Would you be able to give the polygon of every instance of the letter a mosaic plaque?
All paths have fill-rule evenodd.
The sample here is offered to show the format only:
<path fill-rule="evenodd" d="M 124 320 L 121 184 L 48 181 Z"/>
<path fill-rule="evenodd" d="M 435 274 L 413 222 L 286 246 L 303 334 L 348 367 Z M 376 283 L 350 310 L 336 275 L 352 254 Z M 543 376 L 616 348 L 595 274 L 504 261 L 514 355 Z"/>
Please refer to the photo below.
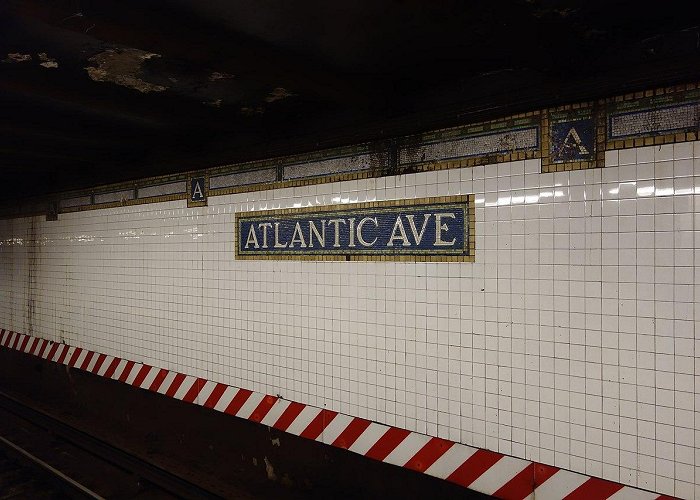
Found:
<path fill-rule="evenodd" d="M 242 213 L 236 215 L 236 259 L 362 260 L 441 261 L 474 261 L 474 195 L 459 196 L 324 206 L 299 209 L 274 210 Z"/>

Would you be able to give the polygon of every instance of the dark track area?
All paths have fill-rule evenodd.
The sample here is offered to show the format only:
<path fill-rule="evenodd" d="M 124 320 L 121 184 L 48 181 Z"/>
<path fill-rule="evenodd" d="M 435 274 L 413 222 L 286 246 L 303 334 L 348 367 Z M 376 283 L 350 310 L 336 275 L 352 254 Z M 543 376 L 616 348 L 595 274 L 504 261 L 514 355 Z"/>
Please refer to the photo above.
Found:
<path fill-rule="evenodd" d="M 62 493 L 53 485 L 37 476 L 36 472 L 30 467 L 19 462 L 9 453 L 5 450 L 0 448 L 0 499 L 5 500 L 13 499 L 30 498 L 41 500 L 52 500 L 62 498 Z"/>
<path fill-rule="evenodd" d="M 181 498 L 204 499 L 221 498 L 204 490 L 67 425 L 4 394 L 0 394 L 0 499 L 11 498 L 31 498 L 50 499 L 57 498 L 162 499 Z"/>

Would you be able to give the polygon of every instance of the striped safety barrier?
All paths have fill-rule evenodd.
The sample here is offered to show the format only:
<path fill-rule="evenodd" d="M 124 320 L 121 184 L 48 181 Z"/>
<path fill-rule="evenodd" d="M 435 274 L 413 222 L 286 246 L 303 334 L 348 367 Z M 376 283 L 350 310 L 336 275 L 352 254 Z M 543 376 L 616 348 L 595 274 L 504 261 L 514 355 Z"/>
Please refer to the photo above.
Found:
<path fill-rule="evenodd" d="M 446 440 L 304 404 L 116 357 L 3 329 L 0 333 L 0 346 L 36 356 L 124 383 L 265 425 L 299 436 L 351 451 L 366 457 L 427 474 L 501 499 L 632 499 L 645 500 L 673 498 L 602 479 L 515 457 Z"/>

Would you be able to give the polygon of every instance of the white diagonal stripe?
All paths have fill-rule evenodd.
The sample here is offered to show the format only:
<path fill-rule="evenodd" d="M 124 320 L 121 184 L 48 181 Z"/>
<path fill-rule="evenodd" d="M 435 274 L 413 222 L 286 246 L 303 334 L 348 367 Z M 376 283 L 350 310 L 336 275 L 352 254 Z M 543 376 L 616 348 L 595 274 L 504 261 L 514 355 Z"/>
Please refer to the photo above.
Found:
<path fill-rule="evenodd" d="M 350 424 L 354 419 L 354 418 L 344 414 L 339 413 L 335 417 L 324 430 L 321 434 L 318 439 L 324 443 L 331 445 Z"/>
<path fill-rule="evenodd" d="M 565 497 L 589 479 L 589 477 L 584 475 L 564 470 L 559 470 L 535 490 L 535 498 L 550 499 L 559 499 Z"/>
<path fill-rule="evenodd" d="M 294 420 L 291 425 L 287 428 L 286 432 L 296 435 L 300 435 L 308 426 L 311 422 L 322 410 L 318 408 L 309 406 L 305 406 L 305 407 L 300 413 Z"/>
<path fill-rule="evenodd" d="M 449 476 L 468 459 L 478 450 L 478 449 L 459 444 L 455 444 L 427 469 L 425 473 L 441 479 L 445 479 Z"/>
<path fill-rule="evenodd" d="M 105 373 L 115 358 L 112 356 L 107 355 L 104 361 L 100 367 L 97 374 L 103 377 Z"/>
<path fill-rule="evenodd" d="M 217 382 L 207 381 L 206 382 L 199 393 L 194 402 L 199 405 L 203 405 L 208 399 L 217 385 Z"/>
<path fill-rule="evenodd" d="M 182 383 L 176 392 L 173 397 L 177 399 L 182 400 L 187 393 L 192 387 L 198 378 L 190 376 L 186 376 Z"/>
<path fill-rule="evenodd" d="M 69 349 L 67 345 L 63 344 L 59 344 L 59 346 L 54 354 L 53 358 L 49 360 L 52 361 L 58 362 L 58 361 L 63 353 L 65 351 Z"/>
<path fill-rule="evenodd" d="M 427 443 L 431 440 L 431 437 L 419 433 L 411 432 L 383 461 L 396 465 L 402 466 L 418 453 L 423 447 Z"/>
<path fill-rule="evenodd" d="M 157 376 L 160 371 L 160 368 L 153 367 L 151 366 L 148 373 L 140 385 L 141 388 L 148 389 L 155 380 Z"/>
<path fill-rule="evenodd" d="M 121 375 L 128 362 L 126 359 L 122 358 L 119 362 L 116 368 L 111 377 L 114 380 L 118 380 Z"/>
<path fill-rule="evenodd" d="M 365 455 L 370 448 L 384 435 L 389 428 L 388 426 L 383 425 L 372 422 L 358 438 L 348 449 L 358 454 Z"/>
<path fill-rule="evenodd" d="M 23 352 L 29 352 L 29 349 L 30 351 L 34 340 L 34 337 L 28 336 L 28 340 L 23 349 Z"/>
<path fill-rule="evenodd" d="M 233 399 L 240 389 L 234 387 L 228 386 L 217 403 L 214 407 L 215 410 L 222 412 L 224 412 Z"/>
<path fill-rule="evenodd" d="M 158 389 L 157 392 L 161 394 L 165 394 L 167 392 L 171 385 L 177 374 L 177 372 L 172 371 L 168 371 L 168 372 L 162 383 Z"/>
<path fill-rule="evenodd" d="M 621 489 L 609 497 L 608 500 L 654 500 L 658 498 L 659 494 L 654 493 L 638 489 L 633 487 L 626 486 Z"/>
<path fill-rule="evenodd" d="M 532 462 L 508 456 L 504 456 L 488 469 L 473 482 L 469 486 L 470 489 L 488 494 L 494 493 L 513 478 L 524 469 Z"/>
<path fill-rule="evenodd" d="M 273 426 L 276 421 L 277 421 L 284 411 L 288 408 L 291 403 L 290 401 L 281 399 L 277 399 L 277 400 L 270 410 L 265 416 L 262 420 L 261 423 L 268 426 Z"/>
<path fill-rule="evenodd" d="M 89 351 L 85 349 L 83 349 L 81 353 L 78 357 L 74 365 L 77 368 L 79 368 L 87 357 Z"/>
<path fill-rule="evenodd" d="M 93 353 L 93 356 L 90 362 L 86 368 L 86 370 L 92 372 L 100 356 L 101 355 L 97 353 Z"/>
<path fill-rule="evenodd" d="M 39 350 L 40 352 L 41 347 L 45 341 L 42 339 L 38 339 L 35 345 L 34 344 L 34 349 L 31 350 L 31 354 L 36 355 L 38 355 Z"/>
<path fill-rule="evenodd" d="M 251 415 L 255 409 L 260 403 L 264 399 L 265 395 L 257 392 L 253 392 L 235 415 L 239 417 L 248 419 Z"/>
<path fill-rule="evenodd" d="M 143 366 L 143 364 L 137 363 L 135 363 L 132 368 L 131 371 L 125 381 L 126 384 L 132 385 L 135 379 Z"/>

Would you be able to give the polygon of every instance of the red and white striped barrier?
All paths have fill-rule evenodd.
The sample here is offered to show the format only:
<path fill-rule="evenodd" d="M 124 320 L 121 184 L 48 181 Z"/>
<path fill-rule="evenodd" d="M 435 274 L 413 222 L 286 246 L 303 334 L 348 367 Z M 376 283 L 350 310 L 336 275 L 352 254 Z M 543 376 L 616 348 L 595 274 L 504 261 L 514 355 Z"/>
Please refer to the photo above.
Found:
<path fill-rule="evenodd" d="M 16 350 L 131 385 L 259 423 L 299 436 L 351 451 L 373 459 L 403 467 L 449 481 L 476 491 L 504 499 L 616 499 L 668 499 L 673 498 L 605 480 L 487 450 L 480 449 L 316 407 L 143 364 L 2 329 L 0 333 L 0 346 Z"/>

